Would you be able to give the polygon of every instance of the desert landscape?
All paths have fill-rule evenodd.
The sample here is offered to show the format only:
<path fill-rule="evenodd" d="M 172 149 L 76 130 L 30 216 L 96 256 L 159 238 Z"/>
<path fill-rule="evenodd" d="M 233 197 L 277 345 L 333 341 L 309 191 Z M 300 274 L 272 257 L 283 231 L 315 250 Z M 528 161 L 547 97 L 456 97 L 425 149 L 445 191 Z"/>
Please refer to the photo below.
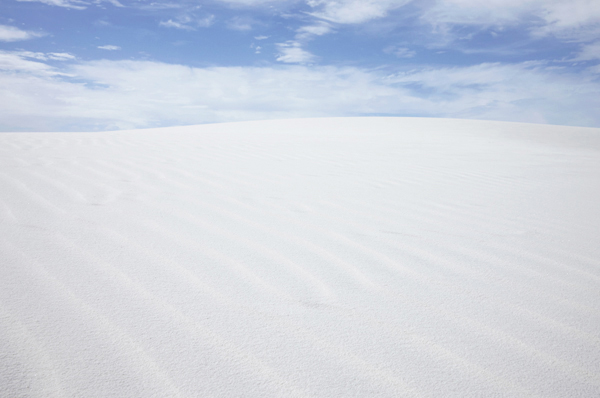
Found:
<path fill-rule="evenodd" d="M 0 133 L 0 397 L 598 397 L 600 394 L 600 129 L 472 120 L 423 118 L 336 118 L 276 120 L 92 133 Z"/>

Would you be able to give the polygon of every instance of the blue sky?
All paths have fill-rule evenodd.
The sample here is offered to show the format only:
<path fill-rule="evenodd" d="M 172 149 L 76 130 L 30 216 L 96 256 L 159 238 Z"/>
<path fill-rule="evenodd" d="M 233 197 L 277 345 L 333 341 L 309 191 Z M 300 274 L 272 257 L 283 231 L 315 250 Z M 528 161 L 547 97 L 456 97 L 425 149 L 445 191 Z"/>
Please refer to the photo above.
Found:
<path fill-rule="evenodd" d="M 0 131 L 95 131 L 279 118 L 336 116 L 413 116 L 485 119 L 600 127 L 600 0 L 425 0 L 183 0 L 2 0 L 0 7 Z"/>

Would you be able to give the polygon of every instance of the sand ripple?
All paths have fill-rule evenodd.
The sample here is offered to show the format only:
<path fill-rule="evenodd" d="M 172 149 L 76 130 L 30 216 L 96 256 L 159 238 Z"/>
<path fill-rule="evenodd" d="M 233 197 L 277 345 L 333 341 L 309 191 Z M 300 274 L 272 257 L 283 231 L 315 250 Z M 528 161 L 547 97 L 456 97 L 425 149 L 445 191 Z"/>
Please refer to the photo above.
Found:
<path fill-rule="evenodd" d="M 238 123 L 110 133 L 0 133 L 0 397 L 377 397 L 600 396 L 600 129 L 438 119 L 341 118 Z"/>

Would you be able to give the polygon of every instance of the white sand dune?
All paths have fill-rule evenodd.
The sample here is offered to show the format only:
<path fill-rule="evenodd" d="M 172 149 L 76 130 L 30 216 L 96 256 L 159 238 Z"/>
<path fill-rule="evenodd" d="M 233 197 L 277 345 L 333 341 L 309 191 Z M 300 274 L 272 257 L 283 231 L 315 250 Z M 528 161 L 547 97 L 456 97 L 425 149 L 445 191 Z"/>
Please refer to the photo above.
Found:
<path fill-rule="evenodd" d="M 600 389 L 600 129 L 459 120 L 398 118 L 338 118 L 238 123 L 104 133 L 0 133 L 0 397 L 599 397 Z"/>

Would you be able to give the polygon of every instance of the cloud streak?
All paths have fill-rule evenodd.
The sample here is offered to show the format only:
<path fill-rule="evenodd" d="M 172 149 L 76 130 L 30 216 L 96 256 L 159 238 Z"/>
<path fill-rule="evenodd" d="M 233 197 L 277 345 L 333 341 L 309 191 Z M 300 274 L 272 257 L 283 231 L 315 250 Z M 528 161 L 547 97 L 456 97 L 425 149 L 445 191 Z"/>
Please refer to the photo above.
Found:
<path fill-rule="evenodd" d="M 411 0 L 307 0 L 307 4 L 315 10 L 311 14 L 315 17 L 336 23 L 345 24 L 358 24 L 386 16 L 389 11 L 399 8 L 411 2 Z"/>
<path fill-rule="evenodd" d="M 85 9 L 90 3 L 86 1 L 76 0 L 16 0 L 22 2 L 39 2 L 48 5 L 68 8 L 77 9 Z"/>
<path fill-rule="evenodd" d="M 599 34 L 600 30 L 600 2 L 593 0 L 491 0 L 484 2 L 475 0 L 437 0 L 433 4 L 423 8 L 421 14 L 422 21 L 433 26 L 463 26 L 502 27 L 519 25 L 527 28 L 533 36 L 546 36 L 551 35 L 562 39 L 575 40 L 573 39 L 586 40 Z"/>
<path fill-rule="evenodd" d="M 280 43 L 276 44 L 279 54 L 276 59 L 277 61 L 285 63 L 297 63 L 304 64 L 309 63 L 315 60 L 316 58 L 313 54 L 303 49 L 300 42 L 295 41 L 289 41 L 285 43 Z"/>
<path fill-rule="evenodd" d="M 91 5 L 98 5 L 102 3 L 109 3 L 115 6 L 120 7 L 124 6 L 117 0 L 93 0 L 89 1 L 83 0 L 16 0 L 22 2 L 37 2 L 42 3 L 48 5 L 61 7 L 82 10 L 86 8 Z"/>
<path fill-rule="evenodd" d="M 21 41 L 28 40 L 45 36 L 44 33 L 35 32 L 22 30 L 16 27 L 7 25 L 0 25 L 0 42 L 8 42 Z"/>
<path fill-rule="evenodd" d="M 600 60 L 600 41 L 596 41 L 598 42 L 591 43 L 583 46 L 576 57 L 572 61 L 583 61 L 596 60 Z"/>
<path fill-rule="evenodd" d="M 215 17 L 214 15 L 210 15 L 206 16 L 200 18 L 189 15 L 182 15 L 172 19 L 168 19 L 167 21 L 163 21 L 159 22 L 159 26 L 164 27 L 192 31 L 198 28 L 208 28 L 214 23 Z"/>
<path fill-rule="evenodd" d="M 121 50 L 121 48 L 120 46 L 112 45 L 103 45 L 96 48 L 109 51 L 116 51 Z"/>

